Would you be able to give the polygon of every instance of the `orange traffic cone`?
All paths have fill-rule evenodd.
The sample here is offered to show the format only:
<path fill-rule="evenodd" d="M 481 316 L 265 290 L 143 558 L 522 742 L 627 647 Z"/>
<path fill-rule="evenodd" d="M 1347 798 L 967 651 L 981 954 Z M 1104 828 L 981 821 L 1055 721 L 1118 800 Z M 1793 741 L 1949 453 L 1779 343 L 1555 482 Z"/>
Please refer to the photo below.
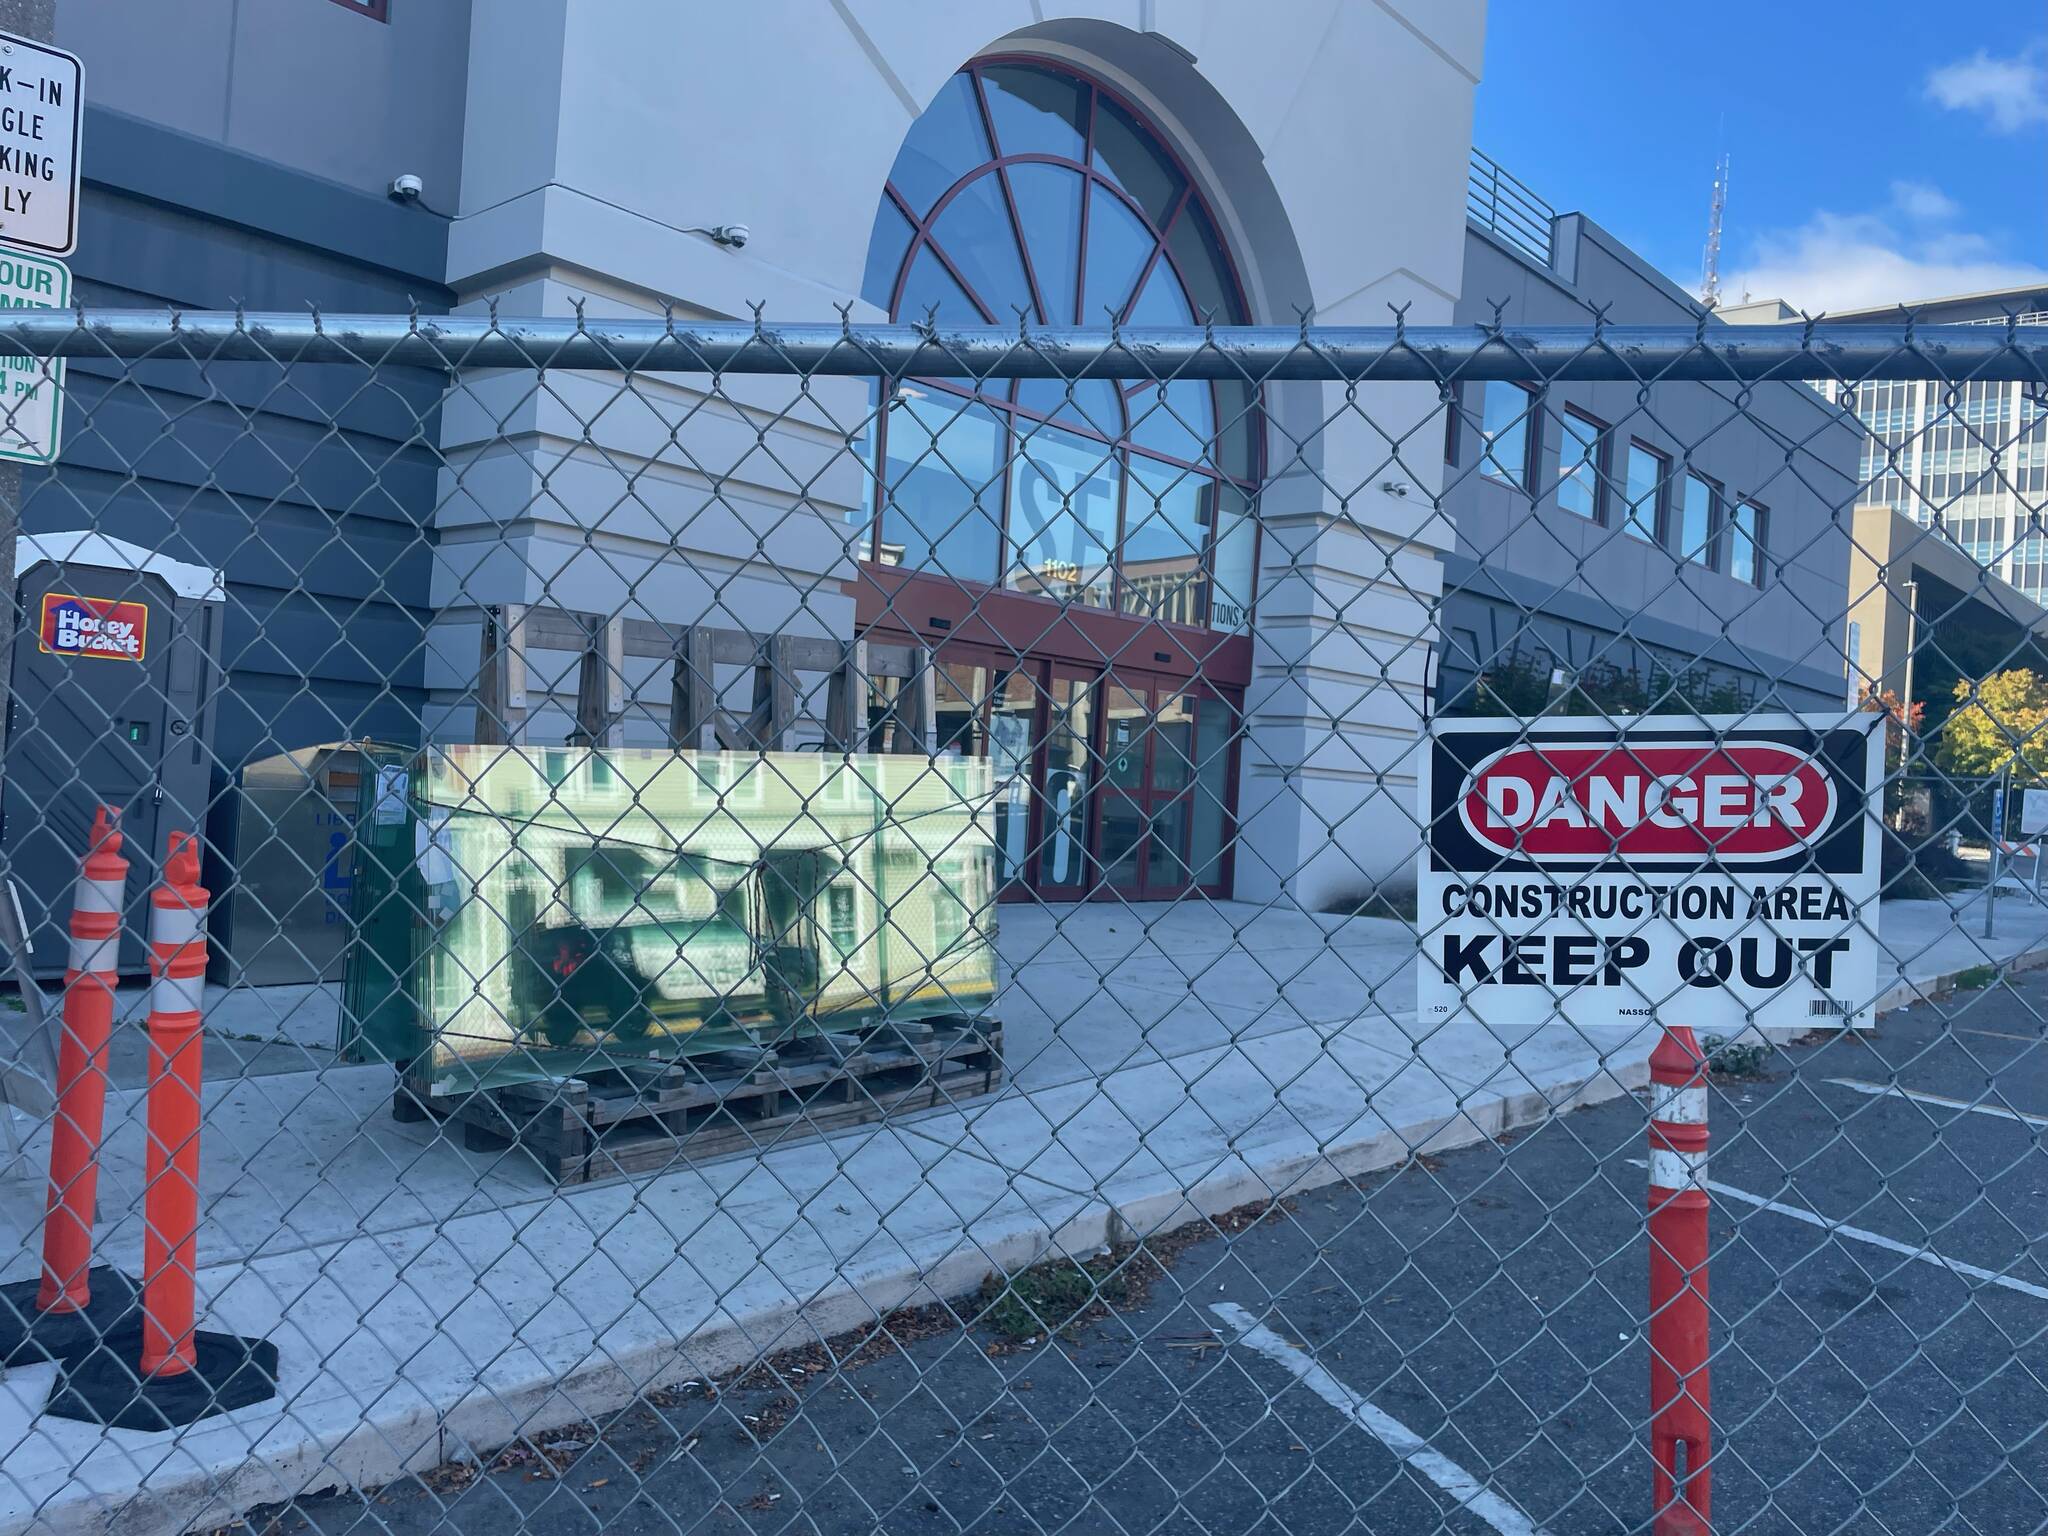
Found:
<path fill-rule="evenodd" d="M 137 1301 L 136 1283 L 112 1268 L 91 1266 L 99 1155 L 108 1077 L 108 1058 L 118 977 L 118 953 L 128 865 L 122 854 L 117 812 L 98 808 L 74 897 L 65 980 L 41 1277 L 0 1288 L 0 1360 L 7 1364 L 79 1356 L 121 1326 L 132 1324 Z"/>
<path fill-rule="evenodd" d="M 195 1328 L 201 1095 L 202 1012 L 207 952 L 204 925 L 208 893 L 198 885 L 199 863 L 191 834 L 173 832 L 161 881 L 151 896 L 150 1062 L 145 1201 L 145 1250 L 142 1321 L 62 1370 L 45 1412 L 123 1428 L 166 1429 L 275 1396 L 279 1357 L 275 1344 Z"/>

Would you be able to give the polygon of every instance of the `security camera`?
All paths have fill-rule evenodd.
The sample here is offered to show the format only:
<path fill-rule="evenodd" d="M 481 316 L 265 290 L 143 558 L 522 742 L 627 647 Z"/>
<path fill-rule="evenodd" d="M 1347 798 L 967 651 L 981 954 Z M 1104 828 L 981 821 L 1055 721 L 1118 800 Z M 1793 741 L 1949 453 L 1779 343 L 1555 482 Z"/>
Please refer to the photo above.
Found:
<path fill-rule="evenodd" d="M 388 194 L 392 199 L 402 202 L 416 202 L 422 197 L 424 188 L 422 178 L 415 174 L 407 173 L 396 176 L 389 185 Z"/>
<path fill-rule="evenodd" d="M 736 249 L 744 247 L 750 239 L 750 230 L 747 225 L 740 223 L 715 226 L 707 232 L 716 243 Z"/>

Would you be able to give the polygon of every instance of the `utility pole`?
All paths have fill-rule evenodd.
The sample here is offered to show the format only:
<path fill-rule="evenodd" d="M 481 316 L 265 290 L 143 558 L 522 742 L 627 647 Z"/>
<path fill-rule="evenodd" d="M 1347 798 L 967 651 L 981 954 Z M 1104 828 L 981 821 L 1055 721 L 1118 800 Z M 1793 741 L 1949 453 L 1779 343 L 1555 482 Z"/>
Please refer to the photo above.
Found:
<path fill-rule="evenodd" d="M 41 1094 L 53 1092 L 57 1075 L 56 1052 L 30 962 L 29 943 L 12 880 L 4 839 L 0 839 L 0 946 L 6 953 L 0 964 L 16 980 L 26 1030 L 6 1042 L 8 1059 L 0 1076 L 0 1114 L 10 1155 L 17 1148 L 13 1117 L 17 1106 L 40 1118 L 48 1113 Z M 16 566 L 22 502 L 22 472 L 19 463 L 0 461 L 0 584 L 4 584 L 4 597 L 0 597 L 0 790 L 5 785 L 5 756 L 11 700 L 11 661 L 20 619 L 17 609 Z M 55 0 L 0 0 L 0 31 L 43 43 L 54 43 Z"/>
<path fill-rule="evenodd" d="M 1917 580 L 1907 580 L 1902 586 L 1905 608 L 1906 639 L 1900 715 L 1901 737 L 1903 749 L 1899 772 L 1902 779 L 1917 769 L 1922 754 L 1917 732 L 1913 725 L 1914 687 L 1914 666 L 1918 643 Z M 1905 824 L 1905 801 L 1902 794 L 1900 815 L 1896 825 L 1902 830 Z M 1878 666 L 1884 668 L 1884 659 L 1881 655 Z"/>
<path fill-rule="evenodd" d="M 1993 790 L 1990 819 L 1989 876 L 1986 891 L 1986 905 L 1983 937 L 1987 940 L 1994 938 L 1994 915 L 2001 865 L 2002 842 L 2004 833 L 2006 803 L 2009 792 L 2011 768 L 2002 770 Z"/>

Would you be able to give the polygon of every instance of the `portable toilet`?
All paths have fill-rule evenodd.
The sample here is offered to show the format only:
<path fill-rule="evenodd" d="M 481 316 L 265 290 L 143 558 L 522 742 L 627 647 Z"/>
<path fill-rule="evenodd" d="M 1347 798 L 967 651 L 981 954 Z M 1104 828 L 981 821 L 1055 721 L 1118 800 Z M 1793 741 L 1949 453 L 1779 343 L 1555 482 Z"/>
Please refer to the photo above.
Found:
<path fill-rule="evenodd" d="M 224 591 L 221 574 L 93 531 L 22 535 L 17 545 L 17 631 L 12 649 L 9 718 L 4 768 L 0 770 L 0 840 L 24 907 L 36 975 L 57 978 L 65 971 L 73 890 L 97 805 L 118 808 L 130 872 L 119 968 L 126 974 L 146 972 L 146 897 L 171 830 L 200 831 L 207 816 Z"/>

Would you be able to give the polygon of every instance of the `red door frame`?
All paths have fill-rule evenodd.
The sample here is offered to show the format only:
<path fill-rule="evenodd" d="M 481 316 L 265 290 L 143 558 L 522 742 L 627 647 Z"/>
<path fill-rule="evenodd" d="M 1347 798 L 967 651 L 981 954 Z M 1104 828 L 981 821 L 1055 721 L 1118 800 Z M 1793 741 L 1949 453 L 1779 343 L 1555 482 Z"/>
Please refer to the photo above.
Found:
<path fill-rule="evenodd" d="M 1243 695 L 1201 679 L 1183 680 L 1133 669 L 1112 669 L 1103 675 L 1099 687 L 1119 687 L 1145 698 L 1144 751 L 1137 790 L 1111 787 L 1107 770 L 1109 712 L 1105 703 L 1098 705 L 1101 768 L 1098 772 L 1092 855 L 1098 870 L 1102 869 L 1101 832 L 1105 819 L 1099 808 L 1113 795 L 1136 806 L 1146 826 L 1140 842 L 1136 885 L 1111 887 L 1101 883 L 1090 892 L 1090 899 L 1137 901 L 1171 900 L 1196 893 L 1227 900 L 1234 877 L 1238 756 L 1242 739 Z M 1207 886 L 1192 883 L 1169 885 L 1152 879 L 1152 836 L 1158 810 L 1179 800 L 1188 807 L 1179 859 L 1190 871 L 1195 812 L 1201 792 L 1200 721 L 1197 711 L 1189 710 L 1187 752 L 1189 777 L 1183 785 L 1163 791 L 1155 786 L 1159 739 L 1157 723 L 1162 703 L 1174 696 L 1192 702 L 1210 697 L 1230 710 L 1236 723 L 1226 746 L 1225 787 L 1219 878 Z"/>
<path fill-rule="evenodd" d="M 1029 754 L 1024 871 L 1021 879 L 998 882 L 998 901 L 1049 900 L 1164 900 L 1194 893 L 1227 899 L 1233 885 L 1244 692 L 1194 666 L 1182 669 L 1105 664 L 1099 651 L 1088 661 L 948 638 L 933 646 L 937 665 L 958 664 L 987 668 L 987 683 L 975 706 L 979 737 L 986 743 L 999 675 L 1026 672 L 1034 694 Z M 1162 697 L 1214 698 L 1232 711 L 1236 724 L 1227 747 L 1220 875 L 1211 885 L 1149 886 L 1150 841 L 1141 844 L 1137 886 L 1110 887 L 1100 881 L 1103 806 L 1112 794 L 1135 804 L 1149 825 L 1155 802 L 1188 801 L 1190 843 L 1201 768 L 1199 718 L 1190 720 L 1191 779 L 1179 789 L 1161 792 L 1152 787 L 1158 735 L 1154 724 Z M 1084 683 L 1095 690 L 1085 746 L 1090 776 L 1080 842 L 1083 884 L 1051 887 L 1038 876 L 1041 853 L 1049 833 L 1045 793 L 1056 685 L 1061 679 Z M 1137 790 L 1112 788 L 1107 771 L 1108 723 L 1107 690 L 1114 686 L 1142 694 L 1144 756 Z M 1131 635 L 1169 626 L 1113 615 L 1094 615 L 1119 621 Z M 866 634 L 909 640 L 909 633 L 885 622 L 865 628 Z M 1070 617 L 1074 611 L 1045 599 L 1024 598 L 1035 607 Z M 1239 641 L 1247 657 L 1250 649 L 1247 637 L 1204 635 L 1211 641 Z M 924 583 L 957 595 L 957 583 L 924 579 Z"/>

